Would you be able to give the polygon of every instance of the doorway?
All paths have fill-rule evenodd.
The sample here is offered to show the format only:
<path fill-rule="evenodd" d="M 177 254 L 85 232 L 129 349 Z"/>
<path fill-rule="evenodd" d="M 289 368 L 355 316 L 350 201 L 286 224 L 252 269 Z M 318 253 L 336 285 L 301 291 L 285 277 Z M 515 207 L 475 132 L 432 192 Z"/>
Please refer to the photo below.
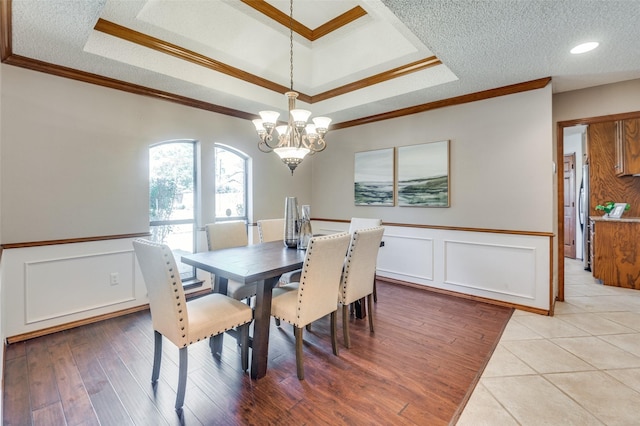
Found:
<path fill-rule="evenodd" d="M 557 225 L 558 229 L 557 236 L 557 281 L 558 285 L 556 301 L 564 301 L 564 262 L 565 256 L 581 259 L 584 254 L 583 245 L 583 234 L 582 229 L 577 223 L 579 216 L 577 199 L 579 192 L 579 186 L 582 180 L 582 166 L 585 160 L 587 151 L 586 140 L 586 133 L 589 119 L 557 122 L 557 159 L 563 158 L 567 155 L 575 154 L 573 168 L 566 164 L 562 167 L 558 167 L 557 186 L 557 212 L 558 216 Z M 575 214 L 573 221 L 573 231 L 566 229 L 565 216 L 570 213 L 571 203 Z M 572 248 L 566 248 L 567 244 L 575 249 L 575 254 L 570 256 Z M 573 183 L 571 183 L 571 174 L 573 174 Z M 568 193 L 573 191 L 573 195 Z"/>
<path fill-rule="evenodd" d="M 575 168 L 576 158 L 576 153 L 564 154 L 563 164 L 564 176 L 564 201 L 563 205 L 564 221 L 564 256 L 574 259 L 576 258 L 576 218 L 577 214 L 576 209 L 576 172 Z"/>

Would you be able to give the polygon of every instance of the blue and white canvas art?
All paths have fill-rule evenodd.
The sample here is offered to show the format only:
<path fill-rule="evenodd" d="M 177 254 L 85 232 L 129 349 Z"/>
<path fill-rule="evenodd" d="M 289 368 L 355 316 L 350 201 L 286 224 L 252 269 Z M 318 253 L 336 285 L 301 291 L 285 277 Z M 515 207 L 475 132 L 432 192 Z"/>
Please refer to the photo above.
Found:
<path fill-rule="evenodd" d="M 433 207 L 449 207 L 449 140 L 408 146 L 398 147 L 398 206 Z"/>
<path fill-rule="evenodd" d="M 354 191 L 355 205 L 366 206 L 394 206 L 394 148 L 385 149 L 362 152 L 355 153 L 354 176 Z"/>

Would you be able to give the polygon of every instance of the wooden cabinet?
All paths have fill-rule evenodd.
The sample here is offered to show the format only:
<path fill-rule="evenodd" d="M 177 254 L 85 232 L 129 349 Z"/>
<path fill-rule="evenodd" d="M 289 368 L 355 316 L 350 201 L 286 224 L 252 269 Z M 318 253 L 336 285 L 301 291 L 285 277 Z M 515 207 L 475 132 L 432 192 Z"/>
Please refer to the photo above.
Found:
<path fill-rule="evenodd" d="M 592 272 L 594 277 L 599 279 L 606 285 L 637 289 L 640 289 L 640 242 L 637 237 L 640 233 L 640 218 L 614 219 L 592 218 L 591 222 Z"/>
<path fill-rule="evenodd" d="M 615 169 L 616 176 L 640 175 L 640 119 L 628 119 L 616 121 L 615 154 L 616 154 Z"/>

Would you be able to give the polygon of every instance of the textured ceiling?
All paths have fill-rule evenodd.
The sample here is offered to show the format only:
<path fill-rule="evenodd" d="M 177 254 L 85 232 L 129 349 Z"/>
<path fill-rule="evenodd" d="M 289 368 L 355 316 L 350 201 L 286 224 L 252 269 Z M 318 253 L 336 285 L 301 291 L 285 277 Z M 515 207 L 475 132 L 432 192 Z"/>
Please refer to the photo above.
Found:
<path fill-rule="evenodd" d="M 294 33 L 294 88 L 309 97 L 298 105 L 331 117 L 338 123 L 472 93 L 548 77 L 556 93 L 640 77 L 640 1 L 566 0 L 489 0 L 295 0 L 293 18 L 313 32 L 337 17 L 362 9 L 362 14 L 313 41 Z M 266 108 L 285 112 L 287 102 L 282 94 L 290 85 L 288 1 L 270 0 L 266 3 L 288 18 L 284 24 L 240 0 L 13 0 L 11 4 L 12 24 L 12 54 L 103 76 L 252 114 Z M 179 50 L 182 55 L 173 55 L 121 36 L 118 31 L 99 29 L 101 22 L 123 31 Z M 570 55 L 569 50 L 578 43 L 599 40 L 600 48 L 582 55 Z M 388 72 L 431 58 L 432 62 L 414 72 Z M 205 65 L 211 62 L 234 70 L 229 74 Z M 282 88 L 281 90 L 255 83 L 257 78 Z M 371 78 L 385 73 L 386 78 Z M 330 91 L 347 87 L 340 93 Z M 254 6 L 265 2 L 254 0 Z"/>

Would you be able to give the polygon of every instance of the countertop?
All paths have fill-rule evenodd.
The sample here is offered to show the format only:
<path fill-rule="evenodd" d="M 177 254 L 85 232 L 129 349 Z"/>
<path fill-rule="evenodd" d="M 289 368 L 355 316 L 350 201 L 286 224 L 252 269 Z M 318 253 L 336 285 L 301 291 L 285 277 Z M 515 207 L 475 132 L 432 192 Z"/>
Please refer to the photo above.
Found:
<path fill-rule="evenodd" d="M 603 216 L 590 216 L 590 220 L 596 221 L 617 222 L 631 222 L 640 223 L 640 217 L 631 217 L 611 218 L 607 218 Z"/>

